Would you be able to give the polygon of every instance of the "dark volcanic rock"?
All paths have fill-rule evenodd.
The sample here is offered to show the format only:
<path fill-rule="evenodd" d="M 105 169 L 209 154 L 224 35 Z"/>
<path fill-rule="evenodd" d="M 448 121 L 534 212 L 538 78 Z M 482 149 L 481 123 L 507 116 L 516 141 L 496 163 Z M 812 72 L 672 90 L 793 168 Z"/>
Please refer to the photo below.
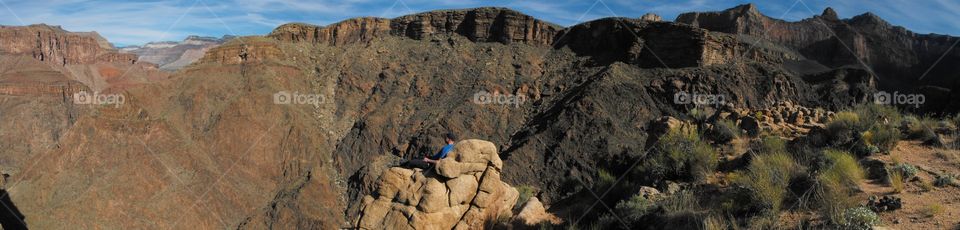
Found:
<path fill-rule="evenodd" d="M 847 19 L 840 19 L 833 9 L 825 9 L 822 15 L 795 22 L 789 22 L 771 18 L 759 13 L 753 4 L 739 6 L 719 12 L 685 13 L 678 16 L 676 22 L 688 24 L 713 31 L 751 36 L 766 39 L 798 51 L 805 57 L 829 67 L 854 66 L 866 69 L 877 77 L 877 86 L 881 89 L 889 91 L 913 91 L 925 85 L 950 86 L 954 91 L 955 80 L 960 69 L 960 50 L 950 48 L 959 38 L 950 36 L 933 34 L 916 34 L 902 27 L 891 25 L 873 13 L 866 13 Z M 927 106 L 927 111 L 957 110 L 940 104 Z M 942 55 L 942 60 L 936 64 Z"/>

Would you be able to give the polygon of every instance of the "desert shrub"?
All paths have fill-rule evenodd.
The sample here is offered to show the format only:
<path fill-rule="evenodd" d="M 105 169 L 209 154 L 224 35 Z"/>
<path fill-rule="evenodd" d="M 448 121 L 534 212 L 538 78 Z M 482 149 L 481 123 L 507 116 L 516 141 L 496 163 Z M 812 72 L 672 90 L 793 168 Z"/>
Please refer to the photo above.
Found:
<path fill-rule="evenodd" d="M 905 163 L 896 163 L 895 165 L 890 168 L 890 171 L 894 173 L 899 173 L 903 176 L 902 179 L 907 180 L 912 179 L 919 172 L 918 168 L 912 165 Z"/>
<path fill-rule="evenodd" d="M 738 138 L 740 134 L 740 128 L 736 125 L 734 121 L 728 120 L 718 120 L 714 122 L 712 131 L 711 133 L 713 138 L 716 142 L 720 144 L 724 144 L 728 143 L 734 139 Z"/>
<path fill-rule="evenodd" d="M 601 169 L 597 171 L 598 177 L 598 183 L 597 185 L 604 188 L 613 185 L 616 181 L 617 178 L 614 175 L 603 169 Z"/>
<path fill-rule="evenodd" d="M 852 187 L 857 187 L 859 182 L 864 178 L 865 173 L 856 160 L 850 153 L 838 150 L 825 150 L 824 153 L 828 161 L 827 167 L 821 171 L 819 178 L 821 182 L 837 185 Z"/>
<path fill-rule="evenodd" d="M 893 171 L 888 174 L 888 182 L 890 186 L 894 189 L 894 193 L 900 193 L 904 191 L 904 179 L 903 173 L 897 171 Z"/>
<path fill-rule="evenodd" d="M 695 195 L 692 191 L 688 190 L 684 190 L 671 196 L 669 196 L 659 202 L 660 207 L 664 209 L 668 213 L 678 213 L 692 211 L 697 211 L 701 209 L 700 203 Z"/>
<path fill-rule="evenodd" d="M 890 125 L 874 125 L 864 136 L 868 143 L 878 147 L 880 152 L 889 154 L 891 150 L 895 147 L 897 143 L 900 139 L 900 132 L 897 128 Z"/>
<path fill-rule="evenodd" d="M 708 116 L 709 116 L 707 112 L 703 110 L 695 108 L 692 109 L 688 111 L 688 114 L 695 122 L 703 124 L 708 118 Z"/>
<path fill-rule="evenodd" d="M 702 140 L 695 129 L 675 129 L 670 131 L 661 138 L 649 154 L 651 154 L 648 160 L 644 162 L 643 169 L 652 173 L 660 177 L 678 177 L 698 181 L 703 180 L 710 174 L 714 172 L 718 164 L 719 159 L 716 151 L 710 144 Z"/>
<path fill-rule="evenodd" d="M 822 167 L 817 177 L 817 182 L 814 195 L 818 205 L 816 208 L 833 223 L 845 223 L 845 214 L 846 210 L 856 206 L 858 202 L 850 194 L 852 187 L 857 187 L 858 181 L 862 180 L 864 176 L 864 171 L 858 164 L 851 154 L 844 151 L 834 150 L 825 150 L 824 154 L 827 160 L 826 165 Z"/>
<path fill-rule="evenodd" d="M 931 204 L 921 210 L 921 212 L 924 216 L 929 218 L 934 217 L 942 213 L 943 211 L 943 206 L 939 204 Z"/>
<path fill-rule="evenodd" d="M 649 198 L 643 196 L 643 194 L 636 194 L 628 199 L 622 200 L 616 204 L 615 209 L 623 218 L 631 222 L 637 221 L 645 215 L 651 212 L 656 206 L 656 201 Z"/>
<path fill-rule="evenodd" d="M 836 223 L 843 229 L 864 230 L 868 230 L 881 223 L 879 216 L 874 212 L 868 208 L 864 207 L 856 207 L 845 210 L 842 222 Z"/>
<path fill-rule="evenodd" d="M 938 175 L 935 179 L 933 183 L 934 186 L 940 187 L 944 187 L 950 185 L 954 185 L 956 179 L 954 175 L 942 174 L 943 175 Z"/>
<path fill-rule="evenodd" d="M 860 121 L 859 117 L 856 113 L 843 111 L 836 114 L 834 119 L 827 123 L 825 131 L 827 136 L 833 145 L 840 145 L 850 143 L 854 141 L 856 136 L 860 135 L 860 128 L 859 130 Z"/>
<path fill-rule="evenodd" d="M 938 125 L 937 121 L 929 117 L 925 117 L 920 119 L 913 118 L 907 123 L 905 128 L 907 133 L 907 137 L 915 140 L 926 141 L 931 140 L 938 137 L 935 131 Z"/>
<path fill-rule="evenodd" d="M 862 104 L 854 107 L 852 111 L 858 115 L 859 121 L 859 129 L 865 129 L 875 125 L 891 125 L 895 126 L 901 123 L 902 117 L 901 113 L 894 107 L 876 104 Z"/>
<path fill-rule="evenodd" d="M 786 196 L 791 179 L 799 173 L 799 167 L 791 156 L 782 152 L 776 152 L 769 154 L 758 154 L 752 159 L 746 170 L 738 174 L 734 182 L 751 190 L 757 199 L 757 201 L 762 203 L 762 206 L 767 207 L 774 211 L 780 210 L 783 201 Z"/>
<path fill-rule="evenodd" d="M 703 220 L 703 225 L 702 229 L 707 230 L 726 230 L 732 227 L 736 223 L 725 218 L 715 215 L 711 215 Z"/>
<path fill-rule="evenodd" d="M 760 140 L 759 145 L 755 146 L 758 153 L 764 154 L 787 153 L 787 149 L 786 144 L 784 140 L 777 136 L 763 136 Z"/>
<path fill-rule="evenodd" d="M 515 204 L 514 208 L 517 209 L 522 208 L 530 198 L 536 196 L 537 190 L 534 188 L 530 186 L 524 185 L 522 185 L 517 187 L 518 193 L 519 191 L 519 196 L 516 203 Z"/>
<path fill-rule="evenodd" d="M 934 186 L 932 182 L 928 180 L 920 180 L 920 185 L 921 189 L 925 192 L 928 192 L 933 190 Z"/>

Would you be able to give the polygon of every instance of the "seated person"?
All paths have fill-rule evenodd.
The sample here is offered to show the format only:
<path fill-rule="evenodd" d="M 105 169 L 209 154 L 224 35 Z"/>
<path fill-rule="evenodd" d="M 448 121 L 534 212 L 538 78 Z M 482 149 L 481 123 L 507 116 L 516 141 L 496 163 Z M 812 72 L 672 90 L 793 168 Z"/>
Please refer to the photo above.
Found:
<path fill-rule="evenodd" d="M 448 153 L 453 150 L 454 144 L 456 140 L 455 134 L 451 133 L 447 133 L 445 136 L 445 141 L 447 144 L 437 153 L 430 157 L 425 157 L 422 159 L 413 159 L 408 161 L 403 164 L 403 166 L 416 168 L 427 169 L 434 165 L 440 160 L 447 157 Z"/>

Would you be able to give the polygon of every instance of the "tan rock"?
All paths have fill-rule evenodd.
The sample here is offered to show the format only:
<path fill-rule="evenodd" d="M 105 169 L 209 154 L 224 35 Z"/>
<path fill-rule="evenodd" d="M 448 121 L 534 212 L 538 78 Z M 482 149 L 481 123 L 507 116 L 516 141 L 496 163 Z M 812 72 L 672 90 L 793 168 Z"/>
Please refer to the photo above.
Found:
<path fill-rule="evenodd" d="M 483 229 L 486 223 L 502 216 L 512 217 L 511 210 L 519 196 L 519 191 L 500 180 L 502 162 L 493 143 L 480 140 L 466 140 L 457 143 L 449 155 L 438 163 L 434 170 L 423 171 L 395 167 L 385 171 L 380 178 L 377 189 L 368 196 L 364 197 L 360 215 L 355 226 L 364 229 Z"/>
<path fill-rule="evenodd" d="M 552 214 L 547 212 L 545 208 L 538 198 L 532 196 L 525 204 L 519 213 L 514 218 L 516 221 L 528 226 L 535 226 L 546 222 L 555 225 L 561 224 L 562 220 L 558 217 Z"/>

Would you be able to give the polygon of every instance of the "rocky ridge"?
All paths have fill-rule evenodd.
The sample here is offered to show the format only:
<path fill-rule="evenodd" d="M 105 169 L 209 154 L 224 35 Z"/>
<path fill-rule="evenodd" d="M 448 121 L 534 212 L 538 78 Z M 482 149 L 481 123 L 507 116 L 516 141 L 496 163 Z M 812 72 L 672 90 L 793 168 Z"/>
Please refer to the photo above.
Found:
<path fill-rule="evenodd" d="M 760 13 L 755 4 L 747 4 L 721 11 L 713 12 L 696 12 L 680 14 L 675 21 L 714 31 L 748 36 L 763 40 L 769 40 L 798 51 L 807 58 L 830 68 L 849 66 L 865 69 L 877 76 L 879 89 L 891 91 L 905 91 L 923 93 L 925 86 L 941 86 L 950 90 L 957 89 L 956 72 L 960 71 L 960 66 L 941 63 L 934 66 L 943 54 L 947 63 L 960 59 L 960 50 L 949 49 L 959 38 L 947 35 L 927 34 L 917 34 L 899 26 L 892 25 L 876 15 L 869 12 L 846 19 L 840 19 L 835 11 L 830 8 L 825 9 L 821 15 L 795 22 L 789 22 L 772 18 Z M 945 105 L 958 103 L 956 99 L 945 94 L 929 94 L 932 100 L 945 101 L 940 103 L 931 103 L 929 110 L 938 112 L 948 108 L 958 108 Z M 928 75 L 921 79 L 924 74 Z"/>

